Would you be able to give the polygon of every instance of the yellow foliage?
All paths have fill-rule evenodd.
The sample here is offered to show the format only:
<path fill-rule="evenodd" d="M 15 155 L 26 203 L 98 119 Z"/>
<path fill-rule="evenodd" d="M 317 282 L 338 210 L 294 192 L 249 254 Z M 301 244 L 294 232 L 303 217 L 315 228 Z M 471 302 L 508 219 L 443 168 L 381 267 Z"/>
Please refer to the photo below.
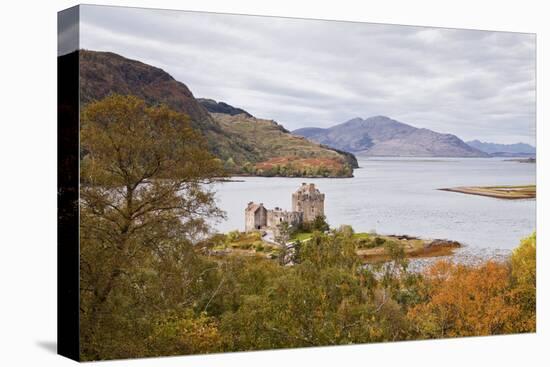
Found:
<path fill-rule="evenodd" d="M 178 315 L 172 315 L 158 319 L 148 340 L 149 348 L 154 351 L 153 355 L 178 355 L 220 351 L 221 345 L 221 337 L 214 319 L 203 313 L 197 316 L 191 310 Z"/>
<path fill-rule="evenodd" d="M 512 272 L 512 283 L 513 287 L 512 294 L 515 301 L 519 304 L 522 309 L 522 319 L 523 323 L 521 331 L 534 331 L 536 327 L 536 234 L 534 233 L 522 241 L 519 247 L 514 250 L 511 256 L 510 261 Z"/>

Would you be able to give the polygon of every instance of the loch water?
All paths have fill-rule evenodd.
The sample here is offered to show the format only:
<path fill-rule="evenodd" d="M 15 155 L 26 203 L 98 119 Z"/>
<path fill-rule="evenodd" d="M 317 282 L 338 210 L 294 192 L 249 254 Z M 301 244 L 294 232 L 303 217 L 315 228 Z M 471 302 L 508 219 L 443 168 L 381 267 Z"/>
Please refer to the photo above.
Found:
<path fill-rule="evenodd" d="M 234 177 L 235 182 L 216 183 L 215 188 L 218 206 L 226 212 L 227 219 L 214 225 L 217 231 L 224 232 L 237 229 L 244 230 L 244 209 L 249 201 L 260 202 L 270 209 L 276 206 L 291 209 L 291 195 L 302 182 L 313 182 L 325 195 L 325 213 L 332 228 L 347 223 L 358 232 L 376 231 L 381 234 L 405 234 L 418 237 L 456 240 L 465 245 L 466 251 L 498 253 L 505 253 L 518 245 L 520 239 L 534 232 L 536 224 L 536 199 L 509 200 L 443 191 L 437 189 L 461 186 L 520 185 L 536 183 L 536 165 L 498 158 L 359 158 L 360 168 L 355 170 L 353 178 L 323 178 L 317 179 L 268 177 Z"/>

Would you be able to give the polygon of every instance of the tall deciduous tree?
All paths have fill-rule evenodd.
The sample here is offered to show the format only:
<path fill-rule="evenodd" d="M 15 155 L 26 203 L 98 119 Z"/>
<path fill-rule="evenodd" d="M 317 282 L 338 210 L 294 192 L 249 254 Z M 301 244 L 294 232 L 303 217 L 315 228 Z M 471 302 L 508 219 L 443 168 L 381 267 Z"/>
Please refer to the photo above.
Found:
<path fill-rule="evenodd" d="M 149 106 L 138 97 L 114 95 L 88 105 L 83 111 L 81 117 L 81 188 L 80 192 L 81 212 L 81 308 L 82 352 L 86 358 L 116 358 L 142 355 L 138 346 L 118 344 L 114 351 L 104 350 L 112 340 L 124 341 L 123 332 L 147 335 L 146 322 L 140 330 L 140 323 L 151 309 L 160 314 L 165 309 L 192 307 L 206 286 L 204 265 L 191 250 L 191 241 L 207 231 L 207 219 L 222 215 L 215 205 L 213 194 L 205 188 L 214 178 L 223 174 L 219 163 L 206 149 L 206 144 L 200 135 L 191 128 L 187 116 L 173 111 L 165 106 Z M 202 290 L 196 282 L 202 282 Z"/>

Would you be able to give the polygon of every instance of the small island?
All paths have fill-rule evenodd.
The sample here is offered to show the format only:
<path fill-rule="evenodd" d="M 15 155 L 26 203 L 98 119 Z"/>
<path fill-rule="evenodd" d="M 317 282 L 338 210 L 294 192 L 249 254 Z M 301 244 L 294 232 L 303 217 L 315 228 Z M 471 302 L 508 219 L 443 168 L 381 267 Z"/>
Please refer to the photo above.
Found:
<path fill-rule="evenodd" d="M 403 256 L 408 259 L 437 257 L 453 255 L 456 249 L 463 246 L 457 241 L 438 239 L 426 239 L 405 235 L 382 235 L 374 233 L 354 233 L 350 226 L 352 233 L 351 235 L 356 248 L 356 254 L 366 263 L 379 263 L 391 260 L 391 249 L 396 248 L 403 251 Z M 279 258 L 283 250 L 281 245 L 268 240 L 265 232 L 260 231 L 246 232 L 233 231 L 227 234 L 218 234 L 210 239 L 211 246 L 208 251 L 209 255 L 226 256 L 254 256 L 275 259 Z M 291 250 L 299 243 L 307 243 L 314 237 L 314 232 L 296 232 L 291 235 L 286 247 Z"/>
<path fill-rule="evenodd" d="M 520 185 L 516 186 L 467 186 L 451 188 L 442 188 L 438 190 L 484 196 L 502 199 L 514 200 L 519 199 L 529 199 L 536 198 L 536 185 Z"/>
<path fill-rule="evenodd" d="M 289 264 L 294 263 L 292 259 L 300 245 L 315 240 L 315 236 L 323 234 L 333 235 L 337 232 L 345 233 L 355 248 L 355 252 L 364 263 L 380 263 L 390 261 L 398 251 L 405 258 L 422 258 L 454 255 L 454 251 L 462 246 L 459 242 L 442 239 L 426 239 L 405 235 L 383 235 L 375 233 L 355 232 L 351 226 L 344 225 L 337 229 L 331 229 L 326 221 L 324 213 L 324 205 L 325 195 L 313 184 L 302 183 L 298 190 L 292 194 L 292 210 L 288 211 L 278 207 L 271 209 L 266 208 L 263 203 L 249 202 L 245 209 L 245 232 L 233 231 L 226 234 L 217 234 L 205 241 L 202 245 L 210 255 L 221 256 L 254 256 L 272 259 L 280 259 L 282 263 Z"/>

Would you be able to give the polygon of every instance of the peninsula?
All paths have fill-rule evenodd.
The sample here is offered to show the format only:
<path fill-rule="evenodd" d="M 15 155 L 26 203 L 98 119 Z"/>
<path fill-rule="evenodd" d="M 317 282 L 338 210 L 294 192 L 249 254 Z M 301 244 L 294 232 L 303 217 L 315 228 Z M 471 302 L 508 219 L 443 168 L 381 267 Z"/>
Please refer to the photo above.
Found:
<path fill-rule="evenodd" d="M 521 185 L 517 186 L 469 186 L 450 188 L 442 188 L 438 190 L 484 196 L 502 199 L 516 200 L 517 199 L 529 199 L 536 198 L 536 185 Z"/>

